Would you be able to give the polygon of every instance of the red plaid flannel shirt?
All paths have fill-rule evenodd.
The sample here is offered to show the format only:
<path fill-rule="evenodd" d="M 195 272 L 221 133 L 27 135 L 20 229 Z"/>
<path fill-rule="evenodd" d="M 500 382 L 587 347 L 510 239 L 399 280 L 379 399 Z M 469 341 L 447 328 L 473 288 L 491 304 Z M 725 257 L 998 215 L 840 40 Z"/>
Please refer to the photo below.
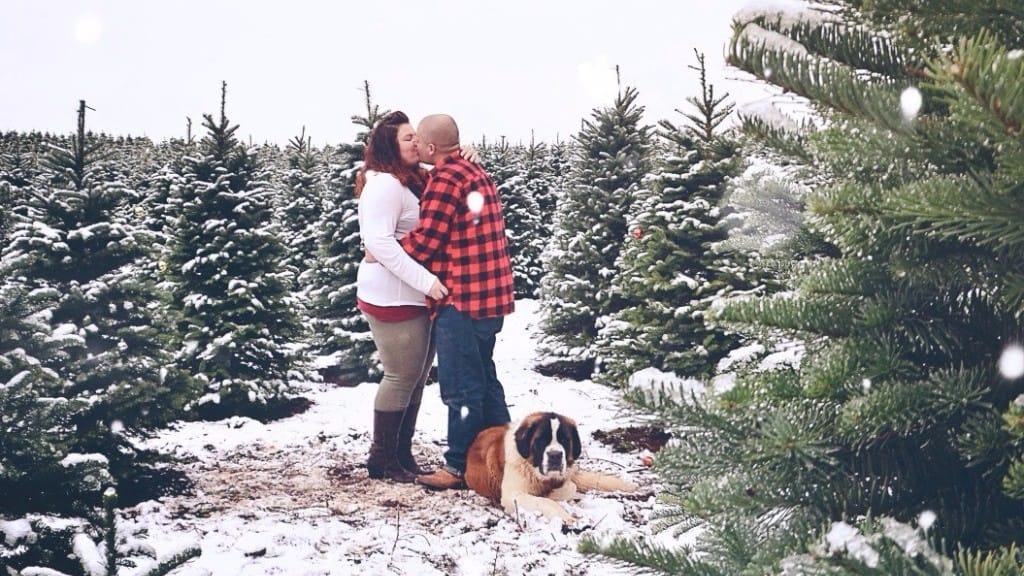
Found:
<path fill-rule="evenodd" d="M 435 164 L 420 202 L 420 218 L 418 226 L 401 239 L 401 245 L 412 257 L 426 266 L 449 290 L 448 296 L 440 302 L 427 298 L 432 314 L 447 303 L 473 318 L 491 318 L 510 314 L 514 309 L 514 287 L 501 201 L 491 178 L 478 166 L 456 152 Z M 470 209 L 468 200 L 470 192 L 480 192 L 483 198 L 482 211 L 474 214 Z"/>

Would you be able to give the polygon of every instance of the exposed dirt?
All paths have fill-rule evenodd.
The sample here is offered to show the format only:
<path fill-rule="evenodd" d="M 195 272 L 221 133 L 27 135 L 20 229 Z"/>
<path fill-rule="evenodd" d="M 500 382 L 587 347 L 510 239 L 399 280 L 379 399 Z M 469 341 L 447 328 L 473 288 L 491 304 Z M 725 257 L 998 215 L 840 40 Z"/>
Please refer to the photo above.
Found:
<path fill-rule="evenodd" d="M 246 405 L 242 411 L 236 406 L 211 403 L 202 404 L 196 411 L 196 415 L 200 420 L 215 421 L 229 418 L 242 412 L 246 416 L 263 423 L 272 422 L 301 414 L 309 409 L 313 403 L 309 398 L 299 396 L 265 404 L 261 406 Z"/>
<path fill-rule="evenodd" d="M 563 378 L 578 381 L 590 378 L 594 370 L 594 364 L 593 360 L 587 361 L 559 360 L 536 365 L 533 369 L 539 374 L 550 377 Z"/>
<path fill-rule="evenodd" d="M 617 428 L 610 430 L 594 430 L 593 438 L 611 447 L 614 452 L 625 453 L 641 450 L 646 450 L 652 452 L 657 452 L 666 444 L 671 437 L 670 433 L 657 426 L 640 426 L 636 427 Z"/>

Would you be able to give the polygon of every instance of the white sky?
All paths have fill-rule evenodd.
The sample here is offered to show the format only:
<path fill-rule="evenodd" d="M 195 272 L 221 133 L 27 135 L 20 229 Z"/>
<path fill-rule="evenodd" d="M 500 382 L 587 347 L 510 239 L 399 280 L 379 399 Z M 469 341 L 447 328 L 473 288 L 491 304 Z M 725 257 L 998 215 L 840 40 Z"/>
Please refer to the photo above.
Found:
<path fill-rule="evenodd" d="M 616 90 L 614 66 L 620 65 L 623 84 L 637 87 L 649 121 L 681 118 L 673 109 L 689 107 L 684 98 L 696 94 L 694 47 L 707 54 L 710 81 L 740 104 L 765 97 L 770 90 L 722 62 L 732 15 L 752 0 L 527 0 L 493 3 L 482 0 L 379 0 L 371 2 L 178 0 L 172 3 L 131 0 L 5 0 L 0 29 L 0 130 L 74 132 L 79 99 L 93 108 L 86 123 L 91 130 L 117 134 L 146 135 L 156 140 L 185 135 L 186 116 L 193 118 L 193 132 L 200 132 L 202 113 L 218 113 L 221 79 L 228 82 L 228 115 L 243 138 L 284 143 L 305 128 L 316 145 L 349 141 L 356 135 L 349 118 L 365 110 L 361 98 L 363 79 L 370 81 L 375 100 L 383 108 L 404 110 L 416 121 L 425 114 L 445 111 L 457 118 L 465 141 L 494 140 L 503 135 L 513 141 L 528 141 L 533 128 L 539 141 L 567 140 L 595 106 L 611 105 Z"/>

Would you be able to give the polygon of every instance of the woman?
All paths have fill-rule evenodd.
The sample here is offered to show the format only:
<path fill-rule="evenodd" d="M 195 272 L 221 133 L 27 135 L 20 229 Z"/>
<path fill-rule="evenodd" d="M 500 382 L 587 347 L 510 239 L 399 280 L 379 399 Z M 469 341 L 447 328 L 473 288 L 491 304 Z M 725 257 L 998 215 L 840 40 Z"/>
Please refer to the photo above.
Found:
<path fill-rule="evenodd" d="M 385 115 L 373 128 L 356 182 L 360 232 L 368 257 L 359 266 L 357 282 L 357 304 L 368 321 L 384 372 L 374 403 L 373 441 L 367 463 L 368 474 L 373 479 L 388 478 L 396 482 L 413 483 L 417 474 L 430 473 L 419 468 L 412 455 L 411 442 L 424 388 L 435 353 L 431 335 L 431 322 L 423 295 L 440 300 L 448 292 L 437 278 L 409 256 L 397 241 L 416 225 L 419 218 L 419 197 L 425 187 L 427 175 L 419 163 L 416 134 L 406 115 L 397 111 Z"/>

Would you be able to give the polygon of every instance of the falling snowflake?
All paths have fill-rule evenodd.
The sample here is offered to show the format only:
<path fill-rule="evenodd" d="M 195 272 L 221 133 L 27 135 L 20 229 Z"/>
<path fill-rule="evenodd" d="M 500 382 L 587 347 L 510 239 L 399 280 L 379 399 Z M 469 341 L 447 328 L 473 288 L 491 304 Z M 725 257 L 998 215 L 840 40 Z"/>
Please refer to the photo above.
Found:
<path fill-rule="evenodd" d="M 918 520 L 918 525 L 922 530 L 927 531 L 932 527 L 937 519 L 937 516 L 935 512 L 930 510 L 925 510 L 919 515 Z"/>
<path fill-rule="evenodd" d="M 1024 349 L 1018 344 L 1014 344 L 1005 348 L 999 359 L 998 365 L 1001 375 L 1008 380 L 1014 380 L 1024 375 Z"/>
<path fill-rule="evenodd" d="M 910 121 L 916 118 L 921 109 L 923 103 L 923 99 L 920 91 L 915 87 L 908 87 L 901 93 L 900 100 L 900 105 L 901 113 L 906 120 Z"/>
<path fill-rule="evenodd" d="M 484 203 L 484 197 L 479 191 L 471 191 L 467 196 L 467 205 L 470 211 L 475 214 L 479 214 L 482 211 Z"/>

